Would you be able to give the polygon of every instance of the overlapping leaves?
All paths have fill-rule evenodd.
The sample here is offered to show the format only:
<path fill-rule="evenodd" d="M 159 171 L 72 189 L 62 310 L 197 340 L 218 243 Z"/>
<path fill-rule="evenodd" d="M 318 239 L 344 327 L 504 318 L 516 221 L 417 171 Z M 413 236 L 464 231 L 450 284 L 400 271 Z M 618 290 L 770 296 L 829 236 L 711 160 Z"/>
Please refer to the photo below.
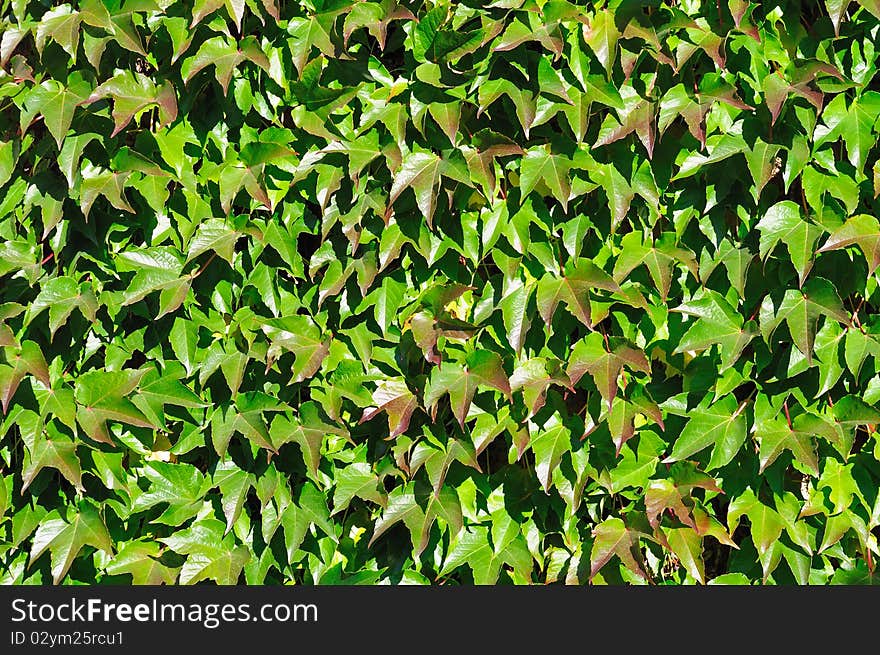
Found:
<path fill-rule="evenodd" d="M 873 2 L 494 2 L 159 2 L 89 0 L 53 4 L 14 0 L 0 15 L 0 402 L 0 580 L 7 582 L 225 583 L 801 583 L 876 583 L 880 326 L 877 316 L 880 102 L 875 89 L 879 11 Z"/>

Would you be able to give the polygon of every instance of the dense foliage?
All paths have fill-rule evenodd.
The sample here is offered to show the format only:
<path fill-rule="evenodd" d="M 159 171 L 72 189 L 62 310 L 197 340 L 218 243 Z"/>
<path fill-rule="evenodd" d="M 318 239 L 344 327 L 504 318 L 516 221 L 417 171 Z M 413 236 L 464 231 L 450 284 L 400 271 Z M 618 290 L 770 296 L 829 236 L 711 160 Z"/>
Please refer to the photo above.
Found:
<path fill-rule="evenodd" d="M 0 401 L 0 580 L 7 583 L 508 583 L 807 584 L 876 582 L 880 509 L 880 288 L 878 44 L 880 1 L 813 2 L 452 0 L 355 2 L 343 0 L 81 0 L 3 0 L 0 45 Z"/>

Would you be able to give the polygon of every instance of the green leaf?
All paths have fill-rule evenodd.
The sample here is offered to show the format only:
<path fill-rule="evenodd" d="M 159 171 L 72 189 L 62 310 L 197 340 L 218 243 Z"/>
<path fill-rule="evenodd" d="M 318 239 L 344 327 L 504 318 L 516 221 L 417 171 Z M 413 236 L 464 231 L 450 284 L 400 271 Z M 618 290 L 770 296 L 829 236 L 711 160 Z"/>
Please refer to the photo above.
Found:
<path fill-rule="evenodd" d="M 719 344 L 722 361 L 721 372 L 736 364 L 744 349 L 757 334 L 757 326 L 751 321 L 745 324 L 742 318 L 721 295 L 714 291 L 709 290 L 696 299 L 679 306 L 675 311 L 698 318 L 682 337 L 674 353 L 703 350 L 715 344 Z"/>
<path fill-rule="evenodd" d="M 352 462 L 337 473 L 333 499 L 333 514 L 343 511 L 348 507 L 352 499 L 356 497 L 379 504 L 383 506 L 387 503 L 387 496 L 381 486 L 379 477 L 372 471 L 370 465 L 364 462 Z"/>
<path fill-rule="evenodd" d="M 283 411 L 287 406 L 263 392 L 246 392 L 237 396 L 233 404 L 217 407 L 212 416 L 211 423 L 211 439 L 217 454 L 222 457 L 226 452 L 231 437 L 236 433 L 242 434 L 256 446 L 277 454 L 277 447 L 273 444 L 263 412 Z"/>
<path fill-rule="evenodd" d="M 418 207 L 430 228 L 436 206 L 441 174 L 443 174 L 445 161 L 439 156 L 433 153 L 423 152 L 412 152 L 406 156 L 395 174 L 388 201 L 389 208 L 407 188 L 411 188 L 415 194 Z"/>
<path fill-rule="evenodd" d="M 802 464 L 817 478 L 819 474 L 816 450 L 813 440 L 813 423 L 807 415 L 796 416 L 790 427 L 783 418 L 776 417 L 772 420 L 757 422 L 755 426 L 755 437 L 760 441 L 760 449 L 759 456 L 761 473 L 776 460 L 783 450 L 789 450 L 795 459 Z"/>
<path fill-rule="evenodd" d="M 750 528 L 752 539 L 757 550 L 760 555 L 766 554 L 779 538 L 784 528 L 784 523 L 781 517 L 776 511 L 759 501 L 750 487 L 741 495 L 731 501 L 727 517 L 727 525 L 729 532 L 733 533 L 743 515 L 747 516 L 751 524 Z M 765 578 L 768 573 L 765 568 Z"/>
<path fill-rule="evenodd" d="M 178 463 L 174 464 L 157 461 L 147 462 L 143 469 L 144 476 L 150 483 L 148 489 L 134 498 L 131 507 L 131 513 L 137 513 L 148 509 L 165 502 L 169 507 L 155 521 L 173 526 L 179 525 L 196 515 L 201 508 L 205 491 L 205 477 L 199 470 L 190 464 Z"/>
<path fill-rule="evenodd" d="M 554 473 L 559 466 L 564 454 L 572 449 L 571 436 L 571 431 L 559 421 L 557 416 L 555 421 L 551 420 L 550 424 L 531 436 L 529 445 L 535 456 L 535 472 L 545 491 L 548 492 L 553 480 Z"/>
<path fill-rule="evenodd" d="M 617 56 L 616 49 L 620 34 L 615 23 L 615 18 L 612 12 L 608 9 L 597 12 L 591 19 L 588 30 L 585 36 L 585 40 L 605 69 L 610 78 L 612 70 Z"/>
<path fill-rule="evenodd" d="M 74 309 L 78 309 L 84 317 L 93 322 L 95 321 L 98 303 L 89 283 L 78 284 L 75 279 L 65 276 L 48 279 L 41 287 L 40 292 L 29 306 L 25 322 L 29 323 L 48 307 L 50 335 L 54 335 L 57 330 L 66 323 Z"/>
<path fill-rule="evenodd" d="M 814 278 L 805 284 L 801 290 L 787 290 L 777 308 L 769 296 L 765 298 L 760 309 L 760 324 L 764 339 L 768 341 L 781 322 L 785 321 L 788 326 L 791 337 L 795 345 L 807 359 L 808 363 L 812 363 L 813 347 L 818 319 L 823 316 L 846 324 L 850 322 L 835 288 L 829 281 L 822 278 Z"/>
<path fill-rule="evenodd" d="M 461 530 L 462 524 L 461 509 L 458 496 L 453 488 L 444 485 L 439 495 L 410 484 L 405 486 L 398 486 L 389 494 L 387 506 L 376 523 L 369 545 L 373 543 L 395 524 L 403 522 L 409 530 L 414 551 L 417 556 L 423 552 L 428 543 L 432 526 L 440 518 L 446 523 L 453 536 Z"/>
<path fill-rule="evenodd" d="M 133 585 L 147 585 L 174 584 L 177 579 L 179 567 L 169 567 L 161 562 L 161 549 L 158 543 L 143 541 L 128 541 L 121 545 L 118 552 L 104 569 L 110 575 L 119 575 L 130 574 Z"/>
<path fill-rule="evenodd" d="M 151 79 L 143 75 L 128 71 L 119 73 L 109 80 L 98 86 L 84 102 L 88 104 L 109 96 L 113 101 L 113 117 L 115 126 L 111 136 L 114 136 L 127 126 L 131 120 L 153 106 L 158 107 L 160 126 L 173 122 L 178 112 L 176 95 L 170 83 L 157 87 Z"/>
<path fill-rule="evenodd" d="M 60 434 L 40 434 L 27 449 L 27 453 L 22 471 L 22 491 L 27 489 L 40 471 L 47 467 L 56 469 L 69 482 L 78 490 L 83 491 L 81 462 L 76 453 L 76 444 L 71 440 Z"/>
<path fill-rule="evenodd" d="M 87 546 L 102 550 L 109 554 L 113 554 L 113 543 L 102 518 L 96 509 L 86 501 L 79 503 L 72 520 L 68 522 L 61 518 L 50 518 L 40 523 L 34 535 L 30 555 L 31 562 L 37 560 L 47 549 L 50 553 L 53 582 L 58 585 L 65 576 L 82 549 Z"/>
<path fill-rule="evenodd" d="M 729 462 L 746 439 L 748 426 L 747 416 L 744 412 L 746 404 L 737 402 L 733 396 L 727 395 L 707 408 L 696 408 L 689 413 L 689 420 L 675 442 L 671 453 L 662 463 L 669 463 L 679 461 L 687 458 L 710 446 L 714 446 L 708 469 L 718 468 Z"/>
<path fill-rule="evenodd" d="M 756 227 L 760 232 L 760 255 L 765 261 L 780 241 L 784 242 L 790 254 L 791 261 L 799 275 L 799 284 L 802 285 L 813 264 L 814 245 L 821 233 L 821 229 L 801 218 L 799 206 L 790 201 L 782 201 L 770 207 Z"/>
<path fill-rule="evenodd" d="M 322 337 L 320 329 L 308 317 L 297 315 L 270 320 L 262 325 L 262 330 L 272 344 L 267 352 L 267 359 L 272 362 L 281 354 L 282 349 L 292 352 L 295 358 L 292 370 L 292 382 L 297 383 L 308 379 L 316 374 L 330 349 L 331 337 Z"/>
<path fill-rule="evenodd" d="M 204 41 L 194 56 L 185 60 L 181 69 L 184 82 L 188 83 L 198 72 L 209 66 L 214 66 L 215 77 L 226 95 L 234 71 L 242 62 L 250 61 L 269 73 L 270 64 L 254 36 L 249 36 L 236 43 L 223 36 L 216 36 Z"/>
<path fill-rule="evenodd" d="M 551 153 L 549 148 L 545 146 L 532 148 L 527 151 L 521 161 L 520 178 L 520 189 L 523 199 L 534 189 L 538 181 L 543 181 L 566 212 L 571 191 L 571 185 L 569 179 L 571 160 L 561 155 L 555 155 Z"/>
<path fill-rule="evenodd" d="M 610 410 L 618 391 L 618 379 L 625 367 L 650 374 L 651 370 L 650 364 L 642 351 L 625 341 L 618 338 L 612 338 L 605 341 L 600 334 L 594 332 L 576 343 L 573 348 L 566 371 L 573 386 L 587 373 L 590 374 L 600 393 L 607 403 Z"/>
<path fill-rule="evenodd" d="M 141 376 L 133 371 L 117 371 L 93 370 L 79 376 L 75 388 L 75 399 L 77 404 L 76 417 L 78 423 L 91 439 L 114 445 L 105 422 L 109 420 L 122 422 L 132 426 L 151 428 L 155 427 L 133 403 L 125 396 L 133 390 Z"/>
<path fill-rule="evenodd" d="M 0 396 L 4 415 L 8 410 L 11 402 L 21 382 L 26 375 L 32 375 L 46 386 L 50 386 L 49 372 L 44 356 L 38 345 L 32 341 L 23 341 L 19 347 L 10 349 L 5 349 L 8 366 L 0 367 Z"/>
<path fill-rule="evenodd" d="M 159 539 L 176 552 L 187 557 L 180 570 L 178 584 L 195 584 L 204 580 L 212 580 L 221 585 L 231 585 L 237 583 L 244 567 L 252 556 L 246 546 L 236 545 L 231 535 L 223 536 L 224 523 L 212 518 L 198 520 L 185 530 L 179 531 L 170 537 Z"/>
<path fill-rule="evenodd" d="M 474 583 L 480 585 L 495 584 L 505 564 L 523 574 L 531 567 L 531 558 L 522 538 L 512 540 L 506 544 L 492 546 L 489 529 L 482 526 L 477 526 L 462 531 L 447 555 L 441 574 L 445 575 L 466 563 L 471 569 Z"/>
<path fill-rule="evenodd" d="M 37 115 L 41 115 L 46 127 L 54 138 L 60 150 L 73 120 L 76 107 L 86 100 L 91 93 L 91 85 L 78 73 L 72 73 L 68 78 L 66 86 L 55 80 L 50 79 L 31 89 L 25 99 L 21 115 L 21 131 L 27 130 Z"/>

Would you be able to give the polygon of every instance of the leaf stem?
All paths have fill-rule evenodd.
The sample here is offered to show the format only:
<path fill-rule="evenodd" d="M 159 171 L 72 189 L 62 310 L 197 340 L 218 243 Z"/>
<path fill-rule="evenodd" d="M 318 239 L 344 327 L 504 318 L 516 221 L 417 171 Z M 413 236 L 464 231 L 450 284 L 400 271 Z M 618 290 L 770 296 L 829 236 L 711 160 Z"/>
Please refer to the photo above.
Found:
<path fill-rule="evenodd" d="M 218 253 L 213 252 L 206 262 L 192 275 L 192 279 L 194 279 L 201 275 L 216 257 Z"/>

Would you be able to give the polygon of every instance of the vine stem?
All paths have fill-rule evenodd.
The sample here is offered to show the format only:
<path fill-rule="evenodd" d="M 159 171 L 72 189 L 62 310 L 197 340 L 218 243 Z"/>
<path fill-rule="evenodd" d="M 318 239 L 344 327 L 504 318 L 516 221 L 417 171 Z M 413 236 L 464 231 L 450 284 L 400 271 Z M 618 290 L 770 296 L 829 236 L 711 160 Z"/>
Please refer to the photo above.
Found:
<path fill-rule="evenodd" d="M 194 279 L 201 275 L 214 259 L 216 258 L 217 254 L 216 252 L 213 252 L 206 262 L 192 275 L 193 280 Z"/>

